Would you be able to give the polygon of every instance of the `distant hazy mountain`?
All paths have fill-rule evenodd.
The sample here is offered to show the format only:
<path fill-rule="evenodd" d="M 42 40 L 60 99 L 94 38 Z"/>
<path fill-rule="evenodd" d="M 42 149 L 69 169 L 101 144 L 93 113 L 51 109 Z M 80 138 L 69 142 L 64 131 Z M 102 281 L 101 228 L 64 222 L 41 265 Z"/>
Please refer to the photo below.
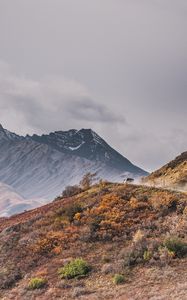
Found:
<path fill-rule="evenodd" d="M 88 172 L 97 172 L 98 178 L 102 178 L 110 180 L 121 180 L 126 176 L 140 177 L 147 174 L 146 172 L 132 164 L 132 163 L 113 149 L 93 131 L 89 129 L 62 131 L 55 132 L 48 135 L 37 136 L 37 135 L 23 137 L 12 133 L 0 126 L 0 181 L 9 185 L 25 198 L 42 198 L 50 200 L 61 193 L 65 186 L 78 183 L 84 174 Z"/>
<path fill-rule="evenodd" d="M 187 191 L 187 151 L 186 151 L 167 164 L 162 167 L 158 170 L 152 173 L 144 179 L 144 182 L 164 187 L 180 189 L 181 190 Z"/>

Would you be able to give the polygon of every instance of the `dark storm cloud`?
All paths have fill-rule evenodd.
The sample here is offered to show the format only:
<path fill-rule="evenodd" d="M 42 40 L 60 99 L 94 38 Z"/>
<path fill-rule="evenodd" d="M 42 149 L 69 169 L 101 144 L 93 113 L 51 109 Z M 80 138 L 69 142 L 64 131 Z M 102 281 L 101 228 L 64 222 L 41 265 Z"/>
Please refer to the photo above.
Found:
<path fill-rule="evenodd" d="M 90 99 L 82 99 L 84 100 L 77 101 L 73 101 L 68 103 L 67 110 L 73 118 L 90 122 L 96 122 L 113 123 L 117 122 L 122 123 L 126 123 L 125 118 L 124 116 L 117 114 L 113 113 L 105 106 L 97 103 Z"/>
<path fill-rule="evenodd" d="M 38 132 L 72 128 L 91 127 L 104 137 L 111 144 L 136 163 L 147 169 L 156 168 L 187 148 L 186 136 L 187 129 L 187 0 L 181 0 L 70 0 L 0 0 L 0 60 L 4 62 L 0 64 L 0 114 L 1 122 L 12 130 L 20 132 Z M 53 79 L 45 79 L 53 75 Z"/>

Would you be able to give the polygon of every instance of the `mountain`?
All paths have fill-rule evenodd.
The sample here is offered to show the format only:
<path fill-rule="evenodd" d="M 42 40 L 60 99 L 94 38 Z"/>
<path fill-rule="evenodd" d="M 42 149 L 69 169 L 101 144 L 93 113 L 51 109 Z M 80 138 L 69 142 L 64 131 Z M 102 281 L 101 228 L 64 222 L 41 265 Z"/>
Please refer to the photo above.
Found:
<path fill-rule="evenodd" d="M 129 161 L 112 148 L 102 139 L 95 133 L 91 130 L 83 129 L 79 131 L 75 130 L 71 130 L 64 132 L 60 131 L 40 136 L 35 135 L 23 137 L 10 132 L 1 126 L 0 131 L 0 181 L 9 185 L 13 188 L 26 199 L 35 198 L 42 198 L 48 201 L 61 193 L 65 186 L 70 185 L 77 184 L 86 172 L 97 172 L 98 178 L 103 178 L 109 180 L 123 180 L 124 176 L 130 176 L 137 177 L 148 173 L 135 166 Z"/>
<path fill-rule="evenodd" d="M 182 190 L 187 191 L 187 151 L 178 156 L 173 160 L 154 172 L 150 174 L 150 175 L 143 179 L 143 182 L 153 184 L 158 186 L 162 186 L 168 188 L 174 188 Z"/>
<path fill-rule="evenodd" d="M 120 154 L 106 143 L 100 136 L 90 129 L 85 129 L 77 130 L 73 129 L 68 131 L 57 131 L 48 135 L 41 135 L 43 136 L 34 135 L 31 137 L 34 141 L 48 145 L 61 152 L 81 157 L 96 162 L 104 163 L 107 166 L 117 170 L 120 172 L 128 172 L 134 174 L 136 177 L 137 175 L 142 176 L 146 172 L 139 168 L 134 165 L 127 159 Z"/>
<path fill-rule="evenodd" d="M 5 216 L 8 215 L 8 211 L 11 206 L 12 208 L 12 205 L 16 205 L 22 203 L 24 200 L 14 189 L 9 186 L 5 184 L 0 182 L 0 214 L 1 216 Z"/>
<path fill-rule="evenodd" d="M 59 199 L 39 208 L 8 218 L 2 218 L 0 224 L 0 299 L 6 300 L 15 299 L 26 300 L 65 299 L 72 300 L 76 299 L 89 300 L 99 299 L 104 300 L 108 299 L 125 300 L 160 299 L 185 300 L 187 287 L 187 244 L 186 235 L 187 221 L 186 217 L 187 205 L 187 195 L 179 192 L 144 186 L 114 183 L 104 183 L 95 185 L 75 196 L 68 198 L 59 197 Z"/>
<path fill-rule="evenodd" d="M 37 143 L 29 139 L 24 139 L 24 140 L 13 142 L 0 142 L 0 151 L 1 155 L 0 160 L 0 181 L 4 182 L 15 188 L 16 190 L 26 198 L 41 198 L 52 199 L 61 192 L 66 185 L 77 183 L 84 174 L 89 171 L 98 171 L 101 175 L 105 176 L 106 168 L 104 170 L 101 164 L 95 164 L 85 159 L 59 152 L 47 145 Z"/>
<path fill-rule="evenodd" d="M 11 187 L 5 184 L 0 182 L 0 217 L 4 217 L 22 212 L 22 211 L 31 209 L 42 205 L 43 203 L 43 201 L 38 199 L 31 199 L 27 200 L 25 199 L 20 195 Z"/>
<path fill-rule="evenodd" d="M 19 141 L 23 139 L 24 138 L 20 136 L 5 129 L 4 129 L 2 125 L 0 123 L 0 141 L 1 143 L 7 141 Z"/>

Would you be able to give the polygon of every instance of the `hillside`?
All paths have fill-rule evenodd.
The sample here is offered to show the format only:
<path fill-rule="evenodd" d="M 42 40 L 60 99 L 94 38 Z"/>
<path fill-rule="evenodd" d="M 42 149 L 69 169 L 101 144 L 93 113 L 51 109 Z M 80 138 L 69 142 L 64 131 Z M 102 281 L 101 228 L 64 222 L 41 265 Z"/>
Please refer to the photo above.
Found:
<path fill-rule="evenodd" d="M 143 182 L 150 184 L 164 187 L 169 188 L 173 188 L 181 190 L 187 191 L 187 151 L 186 151 L 164 166 L 158 170 L 152 173 L 143 180 Z"/>
<path fill-rule="evenodd" d="M 166 299 L 185 300 L 187 287 L 187 198 L 186 194 L 154 188 L 132 185 L 102 182 L 72 197 L 66 198 L 59 197 L 51 203 L 37 209 L 7 218 L 0 219 L 0 265 L 1 269 L 0 280 L 0 298 L 6 300 L 15 299 L 19 300 L 74 299 L 115 299 L 119 300 Z"/>

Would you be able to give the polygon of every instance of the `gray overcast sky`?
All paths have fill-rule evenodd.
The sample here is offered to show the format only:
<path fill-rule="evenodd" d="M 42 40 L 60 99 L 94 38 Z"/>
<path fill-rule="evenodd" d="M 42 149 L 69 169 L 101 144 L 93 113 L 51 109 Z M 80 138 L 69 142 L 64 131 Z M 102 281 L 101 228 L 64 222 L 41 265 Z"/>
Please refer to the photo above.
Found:
<path fill-rule="evenodd" d="M 0 121 L 7 129 L 23 134 L 37 132 L 39 133 L 74 128 L 92 128 L 124 155 L 138 165 L 148 170 L 153 170 L 187 149 L 187 0 L 181 0 L 12 0 L 0 0 Z"/>

